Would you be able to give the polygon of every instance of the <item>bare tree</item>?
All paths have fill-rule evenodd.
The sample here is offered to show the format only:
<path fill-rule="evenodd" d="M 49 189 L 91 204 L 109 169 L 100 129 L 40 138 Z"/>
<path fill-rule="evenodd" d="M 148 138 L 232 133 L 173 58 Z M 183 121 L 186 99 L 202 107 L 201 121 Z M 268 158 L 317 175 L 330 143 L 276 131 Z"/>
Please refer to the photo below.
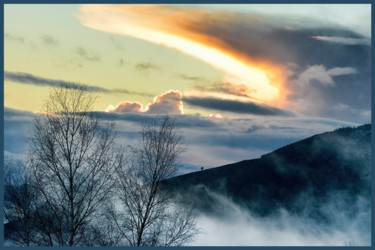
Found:
<path fill-rule="evenodd" d="M 137 246 L 175 246 L 182 245 L 193 238 L 198 231 L 196 227 L 194 211 L 188 205 L 179 203 L 172 195 L 161 188 L 161 182 L 166 179 L 176 175 L 178 169 L 176 165 L 177 158 L 182 151 L 181 141 L 183 136 L 180 131 L 176 128 L 174 120 L 168 117 L 165 117 L 153 120 L 142 127 L 140 134 L 140 142 L 138 147 L 131 147 L 128 164 L 117 170 L 117 192 L 118 202 L 109 212 L 114 223 L 117 227 L 117 229 L 124 239 L 126 245 Z"/>
<path fill-rule="evenodd" d="M 43 113 L 35 120 L 33 136 L 30 141 L 30 156 L 28 168 L 32 176 L 35 187 L 39 194 L 38 208 L 35 217 L 38 222 L 38 230 L 43 239 L 43 245 L 66 245 L 71 246 L 84 244 L 88 229 L 92 227 L 92 223 L 101 205 L 110 198 L 112 188 L 114 184 L 113 174 L 116 167 L 122 164 L 122 155 L 114 149 L 114 122 L 104 122 L 90 112 L 96 99 L 84 86 L 76 89 L 58 88 L 52 89 L 49 97 L 44 106 Z"/>

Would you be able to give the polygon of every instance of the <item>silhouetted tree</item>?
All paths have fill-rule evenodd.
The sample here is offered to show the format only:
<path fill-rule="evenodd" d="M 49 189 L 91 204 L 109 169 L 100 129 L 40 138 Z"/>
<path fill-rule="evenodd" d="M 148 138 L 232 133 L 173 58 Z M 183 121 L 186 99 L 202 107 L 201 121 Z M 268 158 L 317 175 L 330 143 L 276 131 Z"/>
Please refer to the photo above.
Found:
<path fill-rule="evenodd" d="M 44 106 L 43 112 L 34 122 L 34 132 L 30 140 L 30 157 L 28 166 L 35 188 L 39 195 L 39 206 L 34 217 L 38 220 L 38 232 L 43 238 L 45 245 L 71 246 L 84 244 L 88 231 L 92 229 L 93 218 L 100 214 L 99 208 L 109 199 L 114 182 L 113 174 L 116 167 L 122 164 L 122 156 L 114 147 L 114 122 L 102 122 L 91 111 L 96 98 L 85 87 L 79 87 L 75 89 L 59 88 L 52 89 L 49 97 Z"/>
<path fill-rule="evenodd" d="M 178 170 L 176 164 L 177 158 L 182 151 L 181 141 L 183 136 L 180 131 L 176 128 L 174 120 L 167 116 L 159 119 L 155 119 L 143 126 L 140 132 L 140 141 L 138 147 L 131 147 L 127 165 L 125 165 L 117 170 L 117 191 L 118 203 L 109 212 L 119 232 L 124 239 L 126 245 L 137 246 L 175 246 L 182 245 L 193 238 L 198 231 L 196 227 L 194 211 L 188 205 L 179 203 L 172 195 L 161 188 L 161 182 L 166 179 L 175 176 Z"/>

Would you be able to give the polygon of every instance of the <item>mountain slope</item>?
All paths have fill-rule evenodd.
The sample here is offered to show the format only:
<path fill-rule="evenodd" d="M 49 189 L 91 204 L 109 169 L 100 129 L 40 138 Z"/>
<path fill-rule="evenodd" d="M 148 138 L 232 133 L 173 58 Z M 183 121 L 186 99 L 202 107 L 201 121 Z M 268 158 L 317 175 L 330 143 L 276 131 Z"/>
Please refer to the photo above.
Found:
<path fill-rule="evenodd" d="M 371 180 L 370 179 L 371 125 L 370 124 L 352 128 L 343 128 L 317 135 L 311 137 L 281 148 L 263 156 L 259 159 L 248 160 L 202 171 L 195 172 L 173 178 L 165 181 L 164 187 L 177 193 L 182 199 L 191 201 L 203 212 L 219 215 L 225 213 L 225 207 L 216 194 L 223 195 L 255 214 L 261 216 L 268 216 L 278 212 L 281 208 L 295 214 L 307 216 L 319 222 L 329 222 L 330 217 L 325 209 L 328 204 L 345 211 L 348 216 L 354 216 L 358 211 L 357 203 L 360 198 L 369 201 Z"/>

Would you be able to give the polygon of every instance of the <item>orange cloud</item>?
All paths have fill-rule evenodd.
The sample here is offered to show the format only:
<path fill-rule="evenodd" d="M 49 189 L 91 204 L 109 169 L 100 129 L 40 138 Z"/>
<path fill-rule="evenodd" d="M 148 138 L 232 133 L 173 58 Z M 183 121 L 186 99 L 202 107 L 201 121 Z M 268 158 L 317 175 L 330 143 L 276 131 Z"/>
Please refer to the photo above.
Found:
<path fill-rule="evenodd" d="M 217 118 L 218 119 L 223 118 L 222 115 L 214 113 L 209 114 L 207 117 L 210 118 Z"/>
<path fill-rule="evenodd" d="M 166 113 L 183 114 L 183 108 L 182 95 L 179 91 L 175 91 L 171 90 L 161 95 L 155 97 L 153 103 L 147 105 L 146 108 L 146 112 L 149 113 L 155 114 L 160 113 Z"/>
<path fill-rule="evenodd" d="M 143 105 L 137 102 L 122 102 L 115 106 L 111 105 L 105 110 L 106 112 L 127 113 L 136 113 L 159 114 L 183 114 L 183 109 L 182 94 L 178 91 L 171 90 L 163 94 L 155 97 L 152 103 L 147 104 L 145 108 L 143 108 Z"/>
<path fill-rule="evenodd" d="M 129 112 L 130 113 L 142 112 L 143 107 L 142 104 L 135 102 L 121 102 L 115 107 L 111 105 L 104 111 L 108 112 L 112 112 L 125 113 Z"/>
<path fill-rule="evenodd" d="M 213 23 L 218 23 L 225 26 L 238 17 L 234 14 L 223 12 L 219 13 L 207 10 L 200 10 L 164 5 L 82 5 L 80 11 L 79 18 L 82 24 L 88 27 L 104 31 L 133 37 L 172 48 L 180 51 L 186 54 L 196 57 L 208 63 L 226 73 L 225 79 L 223 81 L 242 84 L 255 91 L 252 95 L 254 101 L 266 102 L 277 104 L 284 95 L 285 88 L 284 84 L 286 77 L 284 68 L 277 64 L 268 60 L 257 60 L 229 46 L 217 37 L 205 33 L 204 27 Z"/>

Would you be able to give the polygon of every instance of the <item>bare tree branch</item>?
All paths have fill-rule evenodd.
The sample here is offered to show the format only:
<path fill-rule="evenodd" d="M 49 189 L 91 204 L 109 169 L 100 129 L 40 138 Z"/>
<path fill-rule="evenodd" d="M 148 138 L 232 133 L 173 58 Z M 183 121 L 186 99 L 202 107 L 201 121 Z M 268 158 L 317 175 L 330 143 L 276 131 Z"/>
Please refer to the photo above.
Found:
<path fill-rule="evenodd" d="M 111 217 L 119 231 L 122 235 L 127 245 L 134 246 L 173 246 L 182 245 L 189 241 L 198 233 L 195 222 L 195 215 L 189 206 L 183 206 L 173 199 L 172 195 L 161 189 L 161 182 L 166 179 L 175 176 L 178 170 L 176 165 L 178 156 L 182 152 L 183 148 L 181 144 L 182 138 L 182 134 L 175 126 L 175 121 L 168 116 L 153 120 L 143 126 L 140 132 L 140 141 L 138 147 L 130 147 L 130 155 L 127 161 L 127 165 L 123 165 L 117 172 L 117 195 L 118 201 L 121 205 L 121 208 L 117 210 L 111 210 Z"/>
<path fill-rule="evenodd" d="M 30 141 L 30 157 L 28 167 L 40 195 L 40 203 L 46 209 L 36 212 L 41 221 L 45 220 L 40 225 L 40 233 L 50 245 L 70 246 L 83 244 L 87 235 L 85 230 L 92 227 L 91 222 L 95 213 L 110 197 L 114 182 L 113 174 L 116 167 L 122 163 L 122 157 L 114 147 L 114 140 L 115 136 L 113 132 L 114 126 L 113 122 L 103 122 L 91 112 L 96 97 L 86 91 L 84 86 L 73 90 L 61 88 L 52 89 L 49 97 L 44 106 L 43 114 L 38 117 L 34 124 L 34 133 Z"/>

